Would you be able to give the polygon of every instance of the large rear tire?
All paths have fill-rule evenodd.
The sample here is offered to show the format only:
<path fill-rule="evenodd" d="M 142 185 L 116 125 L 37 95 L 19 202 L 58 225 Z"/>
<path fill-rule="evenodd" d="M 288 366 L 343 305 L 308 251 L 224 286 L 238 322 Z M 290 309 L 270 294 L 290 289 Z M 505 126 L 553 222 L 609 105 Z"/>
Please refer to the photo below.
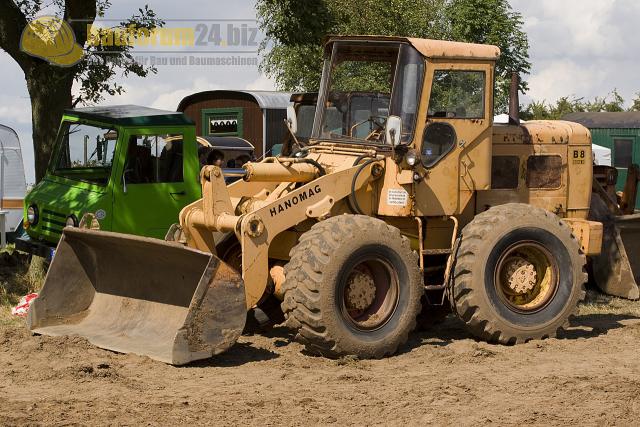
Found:
<path fill-rule="evenodd" d="M 284 299 L 282 306 L 288 326 L 297 331 L 296 337 L 309 352 L 329 357 L 352 355 L 362 358 L 379 358 L 395 353 L 400 345 L 407 341 L 409 332 L 414 329 L 416 316 L 421 310 L 420 301 L 424 288 L 416 254 L 412 251 L 408 240 L 395 228 L 378 219 L 357 215 L 342 215 L 317 223 L 301 237 L 299 244 L 292 249 L 290 262 L 285 266 Z"/>
<path fill-rule="evenodd" d="M 584 287 L 587 277 L 585 270 L 586 257 L 581 253 L 578 242 L 572 235 L 571 229 L 555 215 L 545 210 L 522 204 L 507 204 L 492 208 L 480 214 L 463 229 L 455 265 L 453 291 L 455 310 L 474 335 L 486 341 L 507 344 L 513 344 L 555 336 L 558 330 L 565 326 L 585 294 Z"/>

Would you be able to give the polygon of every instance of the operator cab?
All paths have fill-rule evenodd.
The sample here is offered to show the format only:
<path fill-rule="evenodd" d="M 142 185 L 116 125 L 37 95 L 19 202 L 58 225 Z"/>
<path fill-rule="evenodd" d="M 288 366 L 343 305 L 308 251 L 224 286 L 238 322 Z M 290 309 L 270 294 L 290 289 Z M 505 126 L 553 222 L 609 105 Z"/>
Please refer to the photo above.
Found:
<path fill-rule="evenodd" d="M 347 143 L 372 144 L 385 144 L 385 130 L 387 119 L 391 114 L 402 118 L 404 131 L 400 140 L 407 142 L 411 141 L 415 126 L 424 70 L 424 61 L 419 52 L 409 44 L 392 41 L 338 40 L 327 45 L 323 75 L 311 140 Z"/>

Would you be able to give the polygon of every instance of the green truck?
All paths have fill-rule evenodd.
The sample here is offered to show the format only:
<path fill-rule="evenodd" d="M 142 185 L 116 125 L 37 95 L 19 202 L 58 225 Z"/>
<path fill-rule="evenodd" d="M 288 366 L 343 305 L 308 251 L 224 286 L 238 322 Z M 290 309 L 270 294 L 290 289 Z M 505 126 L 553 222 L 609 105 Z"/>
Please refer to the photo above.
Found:
<path fill-rule="evenodd" d="M 25 199 L 24 224 L 27 235 L 18 239 L 16 246 L 20 250 L 44 257 L 51 257 L 65 226 L 78 226 L 84 214 L 93 214 L 103 230 L 154 237 L 163 238 L 183 207 L 201 197 L 199 171 L 203 164 L 226 161 L 222 167 L 236 168 L 253 156 L 253 146 L 240 138 L 196 137 L 194 123 L 182 113 L 129 105 L 120 106 L 80 108 L 66 111 L 62 120 L 53 154 L 45 177 L 32 190 Z"/>

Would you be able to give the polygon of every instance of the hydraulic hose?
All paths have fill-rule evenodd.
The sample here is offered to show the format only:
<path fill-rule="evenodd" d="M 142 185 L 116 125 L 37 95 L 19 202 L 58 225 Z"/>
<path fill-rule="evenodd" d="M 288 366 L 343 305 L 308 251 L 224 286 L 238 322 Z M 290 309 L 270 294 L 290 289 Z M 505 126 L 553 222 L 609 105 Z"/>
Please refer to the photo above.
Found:
<path fill-rule="evenodd" d="M 322 176 L 326 175 L 326 171 L 322 165 L 315 160 L 311 159 L 304 158 L 300 158 L 295 160 L 297 161 L 295 162 L 310 164 L 317 168 L 320 176 Z"/>
<path fill-rule="evenodd" d="M 362 164 L 356 172 L 353 177 L 351 185 L 351 190 L 348 201 L 350 209 L 355 213 L 363 215 L 365 214 L 361 209 L 359 205 L 355 196 L 355 188 L 357 180 L 361 172 L 369 165 L 377 161 L 377 158 L 371 158 Z M 361 156 L 355 161 L 361 161 L 360 157 L 365 158 Z M 358 163 L 356 162 L 354 165 Z"/>

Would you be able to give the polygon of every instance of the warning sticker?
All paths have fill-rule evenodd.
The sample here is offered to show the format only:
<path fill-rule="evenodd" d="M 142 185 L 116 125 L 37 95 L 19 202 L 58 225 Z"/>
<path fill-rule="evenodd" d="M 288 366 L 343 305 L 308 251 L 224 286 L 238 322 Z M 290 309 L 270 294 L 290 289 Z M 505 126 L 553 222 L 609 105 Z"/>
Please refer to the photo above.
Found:
<path fill-rule="evenodd" d="M 408 203 L 409 195 L 407 191 L 403 189 L 394 188 L 388 190 L 387 197 L 387 204 L 393 206 L 406 206 Z"/>

